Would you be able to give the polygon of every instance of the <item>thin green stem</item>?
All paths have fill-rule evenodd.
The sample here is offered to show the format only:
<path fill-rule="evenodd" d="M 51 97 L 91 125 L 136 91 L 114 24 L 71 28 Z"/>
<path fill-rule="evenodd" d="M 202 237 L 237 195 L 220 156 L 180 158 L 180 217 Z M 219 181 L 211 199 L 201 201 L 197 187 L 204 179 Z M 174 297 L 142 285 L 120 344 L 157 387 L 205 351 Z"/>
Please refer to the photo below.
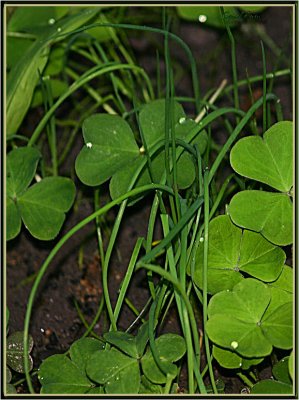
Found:
<path fill-rule="evenodd" d="M 200 350 L 198 349 L 199 343 L 198 333 L 197 328 L 196 321 L 193 310 L 187 295 L 185 291 L 181 285 L 178 280 L 171 276 L 171 274 L 159 267 L 155 265 L 150 264 L 146 264 L 140 261 L 137 264 L 137 269 L 141 268 L 145 268 L 160 275 L 165 279 L 172 283 L 175 288 L 179 291 L 186 306 L 189 316 L 195 349 L 196 353 L 200 354 Z M 194 366 L 194 371 L 200 390 L 202 394 L 206 394 L 206 389 L 202 380 L 195 355 L 194 356 L 193 362 Z"/>
<path fill-rule="evenodd" d="M 83 336 L 81 337 L 85 337 L 89 335 L 90 334 L 97 339 L 99 339 L 101 338 L 92 331 L 93 327 L 93 325 L 91 329 L 91 325 L 88 325 L 87 321 L 86 321 L 82 312 L 79 306 L 77 300 L 76 302 L 76 298 L 74 301 L 75 307 L 77 311 L 79 317 L 81 321 L 87 329 Z M 103 303 L 102 300 L 101 303 Z M 103 300 L 103 297 L 102 298 Z"/>
<path fill-rule="evenodd" d="M 208 317 L 207 315 L 208 299 L 207 301 L 208 293 L 208 256 L 209 234 L 209 186 L 209 172 L 207 169 L 204 174 L 204 249 L 203 272 L 202 278 L 203 280 L 203 322 L 204 334 L 205 348 L 207 360 L 209 368 L 209 373 L 212 386 L 214 393 L 218 393 L 215 381 L 211 360 L 211 356 L 210 352 L 209 341 L 206 330 L 207 321 Z"/>
<path fill-rule="evenodd" d="M 174 193 L 171 189 L 164 185 L 154 184 L 146 185 L 132 190 L 107 204 L 81 221 L 71 229 L 68 233 L 64 235 L 54 247 L 42 265 L 39 271 L 30 293 L 27 306 L 24 324 L 24 338 L 23 342 L 24 346 L 24 366 L 27 383 L 30 393 L 34 393 L 34 391 L 29 372 L 29 361 L 27 356 L 28 352 L 28 344 L 30 319 L 34 301 L 39 285 L 50 263 L 61 248 L 72 236 L 90 222 L 109 211 L 112 208 L 127 199 L 148 191 L 160 190 L 169 193 Z M 112 320 L 113 318 L 113 312 L 112 314 Z"/>
<path fill-rule="evenodd" d="M 264 46 L 262 40 L 261 43 L 262 54 L 263 72 L 263 133 L 266 132 L 267 128 L 267 107 L 266 98 L 267 90 L 266 71 L 266 60 Z"/>
<path fill-rule="evenodd" d="M 144 239 L 139 237 L 134 248 L 126 273 L 123 281 L 121 287 L 116 304 L 114 311 L 114 315 L 115 321 L 116 323 L 124 300 L 126 295 L 127 290 L 129 286 L 132 275 L 134 271 L 135 265 Z"/>
<path fill-rule="evenodd" d="M 184 41 L 173 33 L 166 31 L 162 29 L 145 26 L 134 25 L 126 24 L 100 23 L 96 23 L 94 24 L 90 24 L 75 30 L 71 32 L 73 34 L 78 33 L 91 28 L 100 26 L 105 27 L 112 27 L 131 30 L 147 31 L 169 36 L 169 38 L 175 41 L 183 48 L 186 53 L 189 60 L 191 71 L 193 87 L 196 103 L 197 111 L 199 110 L 200 100 L 200 93 L 199 89 L 200 89 L 197 70 L 196 62 L 190 49 Z M 68 35 L 71 33 L 64 34 L 58 35 L 58 37 Z"/>
<path fill-rule="evenodd" d="M 231 45 L 231 58 L 233 77 L 233 84 L 234 102 L 235 108 L 239 109 L 239 97 L 237 81 L 238 82 L 237 76 L 237 72 L 236 53 L 235 40 L 227 21 L 225 15 L 223 8 L 224 7 L 220 7 L 221 11 L 221 14 L 226 28 Z"/>
<path fill-rule="evenodd" d="M 238 372 L 237 375 L 249 388 L 252 388 L 254 384 L 251 381 L 247 376 L 240 372 Z"/>
<path fill-rule="evenodd" d="M 84 74 L 73 83 L 64 94 L 60 97 L 43 117 L 34 131 L 28 143 L 28 146 L 32 146 L 37 140 L 40 135 L 48 121 L 59 106 L 70 96 L 81 87 L 85 85 L 86 83 L 99 76 L 111 73 L 112 71 L 121 70 L 135 70 L 142 74 L 143 70 L 140 68 L 133 65 L 110 63 L 103 65 L 97 66 L 91 69 Z"/>

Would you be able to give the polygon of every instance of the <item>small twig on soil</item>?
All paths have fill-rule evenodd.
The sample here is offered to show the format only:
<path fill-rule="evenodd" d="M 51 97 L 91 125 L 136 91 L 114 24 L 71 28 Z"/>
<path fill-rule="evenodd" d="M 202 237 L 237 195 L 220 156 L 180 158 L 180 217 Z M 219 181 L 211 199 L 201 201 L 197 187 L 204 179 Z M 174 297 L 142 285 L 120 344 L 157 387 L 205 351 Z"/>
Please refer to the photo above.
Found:
<path fill-rule="evenodd" d="M 221 83 L 220 85 L 215 92 L 208 101 L 208 104 L 212 105 L 217 99 L 223 90 L 227 83 L 227 81 L 225 78 Z M 201 111 L 195 119 L 196 124 L 197 123 L 200 122 L 208 110 L 209 109 L 209 105 L 206 105 Z"/>

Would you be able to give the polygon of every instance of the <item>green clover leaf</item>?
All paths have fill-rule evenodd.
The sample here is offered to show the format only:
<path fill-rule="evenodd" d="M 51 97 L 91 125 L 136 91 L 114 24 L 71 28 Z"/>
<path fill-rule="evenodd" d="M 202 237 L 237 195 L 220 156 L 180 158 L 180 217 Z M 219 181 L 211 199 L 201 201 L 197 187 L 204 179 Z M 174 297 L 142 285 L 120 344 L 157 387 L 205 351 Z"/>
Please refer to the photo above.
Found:
<path fill-rule="evenodd" d="M 259 234 L 251 231 L 241 229 L 233 224 L 229 216 L 222 215 L 215 218 L 210 222 L 209 229 L 208 264 L 208 292 L 213 294 L 226 289 L 232 289 L 234 285 L 243 280 L 243 272 L 266 282 L 271 282 L 277 279 L 281 272 L 286 258 L 284 251 L 280 248 L 270 243 Z M 203 288 L 203 265 L 204 243 L 200 241 L 196 254 L 195 268 L 193 274 L 193 279 L 197 286 Z"/>
<path fill-rule="evenodd" d="M 19 234 L 23 220 L 26 227 L 33 236 L 41 240 L 51 240 L 57 236 L 65 219 L 65 213 L 69 210 L 73 203 L 75 196 L 75 186 L 71 179 L 60 177 L 48 177 L 35 184 L 30 187 L 29 186 L 35 174 L 38 162 L 41 156 L 37 149 L 25 147 L 12 150 L 7 157 L 7 195 L 6 200 L 7 222 L 7 240 L 13 239 Z"/>
<path fill-rule="evenodd" d="M 292 243 L 293 239 L 293 217 L 291 195 L 291 191 L 293 184 L 293 123 L 290 121 L 282 121 L 275 124 L 265 132 L 264 137 L 254 136 L 247 137 L 238 141 L 233 148 L 230 155 L 230 159 L 231 165 L 236 172 L 246 177 L 263 183 L 281 192 L 281 193 L 261 191 L 259 190 L 247 190 L 237 193 L 232 199 L 229 206 L 229 213 L 234 223 L 244 228 L 259 232 L 267 239 L 273 243 L 279 245 L 287 245 Z"/>
<path fill-rule="evenodd" d="M 235 286 L 232 291 L 229 290 L 220 292 L 213 296 L 209 303 L 208 312 L 207 332 L 211 341 L 222 348 L 233 350 L 242 357 L 251 358 L 259 358 L 271 354 L 273 346 L 284 349 L 288 349 L 292 348 L 292 335 L 293 331 L 292 314 L 292 302 L 287 302 L 268 312 L 268 307 L 271 301 L 271 291 L 267 285 L 252 278 L 244 279 Z"/>

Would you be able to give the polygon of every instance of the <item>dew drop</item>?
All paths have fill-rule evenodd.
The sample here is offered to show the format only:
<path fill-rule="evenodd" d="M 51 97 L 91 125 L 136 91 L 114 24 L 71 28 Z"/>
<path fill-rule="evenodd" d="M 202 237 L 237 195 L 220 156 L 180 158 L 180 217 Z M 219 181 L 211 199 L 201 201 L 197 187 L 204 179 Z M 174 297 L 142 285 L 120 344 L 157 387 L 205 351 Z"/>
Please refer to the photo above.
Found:
<path fill-rule="evenodd" d="M 232 341 L 231 344 L 230 344 L 233 349 L 237 349 L 238 345 L 238 342 L 236 341 Z"/>
<path fill-rule="evenodd" d="M 207 20 L 207 16 L 205 15 L 199 15 L 199 18 L 198 19 L 200 23 L 205 23 Z"/>
<path fill-rule="evenodd" d="M 86 147 L 88 148 L 92 148 L 92 146 L 93 146 L 91 142 L 87 142 L 89 143 L 86 143 Z"/>
<path fill-rule="evenodd" d="M 204 242 L 204 237 L 200 237 L 199 241 L 202 242 Z"/>
<path fill-rule="evenodd" d="M 56 21 L 54 18 L 50 18 L 48 21 L 49 26 L 50 25 L 54 25 Z"/>
<path fill-rule="evenodd" d="M 143 145 L 142 148 L 141 146 L 139 150 L 140 154 L 144 154 L 145 153 L 145 149 Z"/>
<path fill-rule="evenodd" d="M 242 362 L 240 362 L 239 366 L 241 367 L 242 366 Z"/>
<path fill-rule="evenodd" d="M 59 26 L 57 29 L 57 32 L 61 32 L 62 30 L 61 26 L 60 28 Z"/>
<path fill-rule="evenodd" d="M 185 117 L 181 117 L 179 120 L 179 124 L 181 124 L 185 123 L 186 119 Z"/>
<path fill-rule="evenodd" d="M 40 331 L 43 333 L 46 331 L 42 328 L 40 328 Z"/>

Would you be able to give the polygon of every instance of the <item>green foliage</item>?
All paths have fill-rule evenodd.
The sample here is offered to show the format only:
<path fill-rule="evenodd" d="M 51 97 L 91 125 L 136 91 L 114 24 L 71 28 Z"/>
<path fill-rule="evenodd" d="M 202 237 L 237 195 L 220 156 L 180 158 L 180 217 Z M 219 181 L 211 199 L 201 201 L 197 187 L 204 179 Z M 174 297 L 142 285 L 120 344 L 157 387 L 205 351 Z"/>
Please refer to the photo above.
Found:
<path fill-rule="evenodd" d="M 230 215 L 234 223 L 242 227 L 259 232 L 267 239 L 275 244 L 282 245 L 292 244 L 293 238 L 293 223 L 292 202 L 290 198 L 290 194 L 293 184 L 293 123 L 290 121 L 283 121 L 275 124 L 265 133 L 263 138 L 256 136 L 251 136 L 239 140 L 233 148 L 230 155 L 230 162 L 235 171 L 248 178 L 253 179 L 268 185 L 283 193 L 273 193 L 256 190 L 239 192 L 232 198 L 229 208 Z"/>
<path fill-rule="evenodd" d="M 107 180 L 118 170 L 134 160 L 139 154 L 139 150 L 134 138 L 134 135 L 129 125 L 119 116 L 104 114 L 95 114 L 83 122 L 83 134 L 85 145 L 79 154 L 76 160 L 76 171 L 79 178 L 83 183 L 92 186 L 100 185 Z"/>
<path fill-rule="evenodd" d="M 101 341 L 91 338 L 82 338 L 73 343 L 70 349 L 70 358 L 65 355 L 55 355 L 48 358 L 41 363 L 38 377 L 42 385 L 41 393 L 46 394 L 61 394 L 68 393 L 72 394 L 79 393 L 102 393 L 102 388 L 98 388 L 90 381 L 86 375 L 86 367 L 90 358 L 95 352 L 102 351 L 104 347 Z"/>
<path fill-rule="evenodd" d="M 198 21 L 203 24 L 216 28 L 225 28 L 225 26 L 221 14 L 219 6 L 177 6 L 178 15 L 182 18 L 191 21 Z M 237 25 L 240 18 L 238 12 L 235 7 L 224 7 L 225 16 L 227 20 L 228 25 L 232 27 Z"/>
<path fill-rule="evenodd" d="M 11 60 L 8 65 L 12 65 L 7 81 L 6 121 L 7 138 L 16 133 L 30 106 L 35 88 L 39 80 L 39 73 L 42 73 L 48 61 L 50 52 L 50 46 L 55 42 L 63 39 L 63 36 L 59 36 L 60 32 L 67 33 L 81 26 L 93 17 L 100 11 L 96 8 L 88 8 L 78 14 L 70 15 L 59 22 L 59 27 L 55 23 L 55 18 L 50 16 L 57 14 L 60 18 L 62 7 L 47 7 L 44 12 L 44 7 L 40 7 L 38 11 L 44 16 L 40 19 L 41 25 L 37 26 L 39 19 L 35 19 L 35 15 L 30 7 L 20 7 L 18 12 L 12 20 L 9 27 L 13 32 L 15 29 L 30 30 L 38 37 L 32 44 L 27 46 L 22 43 L 21 47 L 18 51 L 22 55 L 14 65 Z M 34 19 L 34 24 L 30 23 Z M 50 20 L 54 20 L 53 25 Z M 46 21 L 48 25 L 44 25 Z"/>
<path fill-rule="evenodd" d="M 157 352 L 164 369 L 168 370 L 168 374 L 175 377 L 177 373 L 177 367 L 172 363 L 183 357 L 186 350 L 185 342 L 183 338 L 175 334 L 166 334 L 159 337 L 155 342 Z M 152 382 L 158 384 L 162 384 L 166 382 L 167 377 L 160 369 L 156 363 L 151 348 L 146 353 L 142 359 L 142 369 L 145 376 Z"/>
<path fill-rule="evenodd" d="M 232 289 L 239 282 L 243 280 L 243 274 L 245 273 L 266 282 L 274 281 L 280 274 L 286 258 L 284 251 L 280 248 L 271 244 L 259 234 L 247 230 L 243 230 L 234 225 L 228 216 L 221 215 L 215 218 L 209 224 L 208 270 L 208 292 L 213 294 L 226 289 Z M 196 261 L 193 279 L 197 286 L 203 287 L 203 272 L 204 243 L 200 241 L 196 254 Z"/>
<path fill-rule="evenodd" d="M 94 381 L 105 386 L 105 392 L 111 394 L 131 394 L 139 392 L 140 379 L 138 361 L 134 358 L 125 355 L 113 347 L 109 350 L 107 349 L 93 354 L 88 362 L 86 370 L 88 376 Z"/>
<path fill-rule="evenodd" d="M 211 340 L 217 345 L 226 349 L 234 350 L 241 356 L 249 358 L 258 358 L 263 357 L 271 353 L 273 346 L 284 349 L 290 349 L 292 346 L 292 302 L 287 302 L 274 309 L 268 309 L 271 299 L 271 292 L 268 286 L 254 279 L 249 278 L 241 281 L 234 287 L 232 291 L 228 290 L 220 292 L 213 296 L 209 303 L 208 310 L 209 319 L 207 325 L 207 332 Z"/>
<path fill-rule="evenodd" d="M 263 394 L 268 395 L 273 394 L 277 395 L 282 394 L 291 394 L 293 393 L 293 389 L 291 385 L 286 384 L 284 383 L 270 379 L 268 380 L 264 380 L 260 381 L 254 385 L 250 392 L 253 394 Z"/>
<path fill-rule="evenodd" d="M 6 393 L 9 394 L 16 394 L 17 392 L 14 386 L 10 383 L 12 378 L 12 375 L 10 370 L 6 365 Z"/>
<path fill-rule="evenodd" d="M 56 354 L 43 361 L 40 368 L 38 377 L 42 385 L 41 394 L 66 394 L 85 393 L 92 388 L 93 384 L 86 376 L 85 371 L 82 366 L 78 367 L 74 362 L 64 355 Z"/>
<path fill-rule="evenodd" d="M 202 24 L 207 25 L 214 28 L 224 29 L 225 27 L 219 6 L 178 6 L 177 9 L 178 15 L 182 18 L 189 21 L 198 21 Z M 246 22 L 252 18 L 252 13 L 257 13 L 262 11 L 266 8 L 263 6 L 237 6 L 242 11 L 240 11 L 235 7 L 227 6 L 223 7 L 227 25 L 230 27 L 236 27 L 239 23 Z"/>
<path fill-rule="evenodd" d="M 144 323 L 139 330 L 137 336 L 133 336 L 121 331 L 107 332 L 104 336 L 107 341 L 117 347 L 106 348 L 99 340 L 91 338 L 83 338 L 73 343 L 70 349 L 70 358 L 65 355 L 55 355 L 44 360 L 40 367 L 39 378 L 42 385 L 41 394 L 84 393 L 130 394 L 145 393 L 162 393 L 163 388 L 155 383 L 157 375 L 159 383 L 166 383 L 166 377 L 159 369 L 155 362 L 150 349 L 143 356 L 147 340 L 148 323 Z M 184 338 L 174 334 L 165 334 L 156 339 L 155 343 L 160 360 L 166 365 L 170 365 L 174 378 L 177 373 L 177 368 L 173 363 L 181 358 L 186 350 Z M 141 375 L 139 360 L 140 359 L 144 375 Z"/>
<path fill-rule="evenodd" d="M 251 393 L 256 394 L 289 394 L 293 393 L 292 382 L 290 378 L 288 366 L 289 362 L 289 357 L 285 357 L 278 362 L 273 366 L 272 373 L 275 380 L 272 379 L 262 380 L 255 384 L 251 390 Z"/>
<path fill-rule="evenodd" d="M 222 367 L 229 369 L 240 369 L 247 370 L 252 366 L 257 365 L 262 362 L 265 358 L 244 358 L 239 355 L 234 351 L 222 348 L 213 344 L 213 356 Z"/>
<path fill-rule="evenodd" d="M 65 219 L 65 213 L 69 210 L 73 203 L 75 196 L 75 185 L 70 179 L 61 177 L 48 177 L 29 187 L 30 184 L 35 174 L 40 155 L 39 151 L 33 148 L 24 147 L 12 150 L 7 157 L 7 196 L 6 200 L 7 222 L 7 240 L 13 239 L 19 234 L 21 227 L 21 221 L 23 221 L 26 227 L 33 236 L 41 240 L 51 240 L 58 234 Z"/>
<path fill-rule="evenodd" d="M 112 200 L 127 192 L 131 180 L 135 172 L 145 159 L 144 149 L 138 147 L 131 129 L 127 122 L 115 115 L 98 114 L 90 117 L 83 122 L 83 134 L 85 145 L 79 154 L 76 161 L 76 172 L 82 182 L 91 186 L 99 185 L 112 177 L 110 185 L 110 192 Z M 139 122 L 149 151 L 160 141 L 164 139 L 165 121 L 165 100 L 156 100 L 144 106 L 140 113 Z M 189 187 L 195 179 L 195 168 L 189 155 L 185 152 L 178 162 L 178 186 L 182 189 Z M 180 104 L 175 102 L 174 107 L 175 134 L 177 138 L 184 139 L 189 131 L 195 126 L 195 121 L 187 120 L 184 112 Z M 153 182 L 160 183 L 165 167 L 165 152 L 163 151 L 153 157 L 152 164 Z M 206 148 L 207 138 L 206 133 L 202 132 L 193 143 L 198 145 L 202 154 Z M 136 187 L 151 183 L 149 171 L 146 167 L 137 182 Z"/>
<path fill-rule="evenodd" d="M 288 364 L 289 374 L 292 380 L 294 379 L 294 352 L 292 349 L 291 355 L 290 353 Z"/>
<path fill-rule="evenodd" d="M 24 352 L 23 339 L 24 335 L 22 331 L 18 331 L 13 333 L 7 338 L 6 345 L 6 359 L 7 365 L 15 371 L 19 373 L 24 373 Z M 27 357 L 29 364 L 31 370 L 33 366 L 33 362 L 32 358 L 29 353 L 30 353 L 33 347 L 33 340 L 31 336 L 29 336 L 29 349 Z"/>
<path fill-rule="evenodd" d="M 285 264 L 286 254 L 279 246 L 292 244 L 293 214 L 293 126 L 291 121 L 281 121 L 277 96 L 266 92 L 246 113 L 239 109 L 238 87 L 244 83 L 237 79 L 234 32 L 228 29 L 233 67 L 233 85 L 224 88 L 225 82 L 215 91 L 200 95 L 195 62 L 187 45 L 175 35 L 162 29 L 130 25 L 120 10 L 97 7 L 36 7 L 33 14 L 32 7 L 19 6 L 8 23 L 7 58 L 7 137 L 13 150 L 7 155 L 7 240 L 15 238 L 21 230 L 22 222 L 34 237 L 41 240 L 50 240 L 56 237 L 74 200 L 76 190 L 72 180 L 58 176 L 58 169 L 66 159 L 82 121 L 84 145 L 76 159 L 75 170 L 82 183 L 95 188 L 95 212 L 73 227 L 54 247 L 38 272 L 29 300 L 25 320 L 25 338 L 29 334 L 30 317 L 38 287 L 51 261 L 65 242 L 91 221 L 96 220 L 102 271 L 103 297 L 96 316 L 87 332 L 91 333 L 104 307 L 107 311 L 109 329 L 100 340 L 86 336 L 74 342 L 67 353 L 52 356 L 43 361 L 38 372 L 42 394 L 113 395 L 155 395 L 179 393 L 180 374 L 186 363 L 189 393 L 225 393 L 224 381 L 214 378 L 214 362 L 236 374 L 247 383 L 253 367 L 260 364 L 268 355 L 277 356 L 275 348 L 291 351 L 293 344 L 293 269 Z M 126 206 L 124 199 L 131 205 L 149 192 L 156 193 L 150 213 L 146 238 L 138 237 L 114 310 L 109 292 L 109 264 Z M 134 56 L 128 47 L 126 32 L 132 30 L 162 33 L 164 42 L 166 90 L 161 87 L 163 67 L 157 66 L 157 93 L 167 98 L 155 100 L 153 86 L 145 71 L 134 64 Z M 224 20 L 219 6 L 178 6 L 177 11 L 182 18 L 218 28 L 233 27 L 250 18 L 250 13 L 261 11 L 264 7 L 224 7 Z M 145 267 L 151 296 L 138 317 L 126 332 L 118 330 L 117 323 L 134 271 Z M 253 386 L 252 393 L 292 393 L 293 353 L 273 366 L 273 379 L 259 382 Z M 8 365 L 21 373 L 25 371 L 29 391 L 34 393 L 29 372 L 32 367 L 31 351 L 33 343 L 30 336 L 28 349 L 21 331 L 7 339 Z M 183 47 L 191 61 L 194 98 L 180 97 L 175 87 L 180 71 L 176 62 L 171 57 L 170 38 Z M 249 136 L 237 141 L 230 153 L 231 167 L 244 178 L 231 174 L 223 183 L 218 168 L 224 164 L 230 148 L 240 134 L 254 121 L 257 134 L 255 115 L 263 105 L 263 127 L 274 118 L 279 121 L 264 133 L 264 137 Z M 42 106 L 47 110 L 30 139 L 18 133 L 28 109 Z M 170 333 L 157 336 L 166 315 L 175 302 L 183 337 Z M 36 173 L 42 154 L 34 147 L 17 147 L 21 140 L 29 140 L 29 145 L 50 149 L 54 177 L 46 177 L 49 166 L 41 164 L 42 180 Z M 107 223 L 100 218 L 113 207 L 122 203 L 106 246 L 101 230 Z M 83 89 L 79 97 L 72 97 L 72 112 L 54 114 L 60 104 L 79 88 Z M 221 119 L 223 123 L 219 128 L 227 131 L 228 138 L 222 147 L 214 139 L 214 125 Z M 97 187 L 110 180 L 111 202 L 99 207 L 103 198 Z M 143 324 L 135 336 L 128 333 L 140 321 L 151 302 L 149 321 Z M 233 90 L 234 108 L 217 104 L 219 96 L 229 96 Z M 111 16 L 122 23 L 113 26 L 86 28 L 89 23 L 108 23 Z M 198 315 L 203 321 L 204 358 L 202 358 L 198 324 Z M 15 393 L 11 370 L 6 371 L 7 392 Z M 217 216 L 224 201 L 233 195 L 226 215 Z M 178 101 L 195 106 L 192 120 Z M 277 114 L 275 118 L 270 106 L 266 119 L 267 101 L 275 101 Z M 156 237 L 156 228 L 161 221 L 163 237 Z M 267 77 L 264 58 L 263 89 Z M 170 26 L 166 9 L 164 26 Z M 252 77 L 247 83 L 259 81 L 261 77 Z M 202 378 L 209 372 L 209 384 Z M 236 193 L 238 185 L 247 189 Z M 87 324 L 78 308 L 79 317 Z M 113 43 L 98 44 L 112 39 Z M 193 308 L 200 304 L 199 313 Z"/>

